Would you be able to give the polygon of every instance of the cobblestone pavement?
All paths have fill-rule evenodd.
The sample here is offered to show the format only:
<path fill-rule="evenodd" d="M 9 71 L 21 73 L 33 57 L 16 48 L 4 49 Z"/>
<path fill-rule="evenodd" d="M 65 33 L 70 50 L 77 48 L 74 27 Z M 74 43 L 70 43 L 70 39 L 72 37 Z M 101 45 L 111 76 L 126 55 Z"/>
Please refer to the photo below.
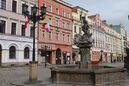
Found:
<path fill-rule="evenodd" d="M 43 67 L 45 66 L 39 66 L 38 69 L 38 80 L 42 82 L 35 84 L 26 84 L 27 80 L 28 82 L 29 76 L 29 67 L 27 66 L 25 67 L 14 67 L 4 68 L 0 68 L 0 86 L 89 86 L 91 85 L 87 85 L 71 84 L 61 84 L 51 83 L 50 76 L 52 75 L 50 75 L 51 73 L 49 67 L 45 68 Z M 129 86 L 129 77 L 127 77 L 126 78 L 127 74 L 125 74 L 126 79 L 127 78 L 125 81 L 117 83 L 106 85 L 103 86 Z"/>

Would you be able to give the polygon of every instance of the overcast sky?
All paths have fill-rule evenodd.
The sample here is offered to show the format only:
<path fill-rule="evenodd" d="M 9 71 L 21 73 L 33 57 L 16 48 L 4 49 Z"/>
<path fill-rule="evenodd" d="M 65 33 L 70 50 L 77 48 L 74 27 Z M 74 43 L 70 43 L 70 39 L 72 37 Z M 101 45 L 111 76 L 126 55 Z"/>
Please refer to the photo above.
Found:
<path fill-rule="evenodd" d="M 120 23 L 124 24 L 126 29 L 129 35 L 129 22 L 128 18 L 129 12 L 129 0 L 63 0 L 73 5 L 74 6 L 79 6 L 84 8 L 88 10 L 89 10 L 89 14 L 94 14 L 92 15 L 99 13 L 102 19 L 103 20 L 107 20 L 108 24 L 120 24 Z"/>

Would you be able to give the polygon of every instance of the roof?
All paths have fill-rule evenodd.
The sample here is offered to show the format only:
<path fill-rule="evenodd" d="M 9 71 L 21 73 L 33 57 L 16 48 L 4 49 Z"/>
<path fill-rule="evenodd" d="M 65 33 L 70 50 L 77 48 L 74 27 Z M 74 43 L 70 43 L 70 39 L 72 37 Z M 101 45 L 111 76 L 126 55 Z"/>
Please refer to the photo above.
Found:
<path fill-rule="evenodd" d="M 96 15 L 87 16 L 89 17 L 87 18 L 92 19 L 96 17 Z"/>
<path fill-rule="evenodd" d="M 62 0 L 55 0 L 55 1 L 64 5 L 68 7 L 72 8 L 72 5 Z"/>
<path fill-rule="evenodd" d="M 89 11 L 79 6 L 74 7 L 72 8 L 77 10 L 78 9 L 85 10 L 83 11 L 87 12 Z"/>
<path fill-rule="evenodd" d="M 110 27 L 116 31 L 116 32 L 121 33 L 121 25 L 110 25 Z"/>

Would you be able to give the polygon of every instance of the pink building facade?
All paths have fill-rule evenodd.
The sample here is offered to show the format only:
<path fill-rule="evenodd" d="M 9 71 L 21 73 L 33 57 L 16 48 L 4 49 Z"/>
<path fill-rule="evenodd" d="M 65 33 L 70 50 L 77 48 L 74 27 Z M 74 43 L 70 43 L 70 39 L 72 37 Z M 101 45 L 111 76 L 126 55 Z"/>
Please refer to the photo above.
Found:
<path fill-rule="evenodd" d="M 71 5 L 67 3 L 62 1 L 63 0 L 39 0 L 39 7 L 43 5 L 41 4 L 45 4 L 47 13 L 46 14 L 46 18 L 43 22 L 49 23 L 50 25 L 50 32 L 48 32 L 44 29 L 39 28 L 38 33 L 38 57 L 39 62 L 44 62 L 45 57 L 46 57 L 46 61 L 51 64 L 64 64 L 71 63 L 72 59 L 72 10 Z"/>

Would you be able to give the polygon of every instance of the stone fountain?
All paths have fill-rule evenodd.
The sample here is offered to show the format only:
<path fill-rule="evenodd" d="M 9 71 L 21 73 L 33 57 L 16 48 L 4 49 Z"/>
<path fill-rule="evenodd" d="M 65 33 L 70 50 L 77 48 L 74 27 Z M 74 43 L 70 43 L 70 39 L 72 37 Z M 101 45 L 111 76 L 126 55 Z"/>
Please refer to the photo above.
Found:
<path fill-rule="evenodd" d="M 124 76 L 125 70 L 124 68 L 115 68 L 100 66 L 93 66 L 91 65 L 90 54 L 90 49 L 92 46 L 92 37 L 91 39 L 92 33 L 91 35 L 89 28 L 90 30 L 90 25 L 88 23 L 85 19 L 85 17 L 82 17 L 83 23 L 82 30 L 84 33 L 83 35 L 77 34 L 75 36 L 74 42 L 79 48 L 81 55 L 81 63 L 78 65 L 71 65 L 57 66 L 53 66 L 51 69 L 51 76 L 52 82 L 59 83 L 66 83 L 83 84 L 93 86 L 104 86 L 105 84 L 112 83 L 124 80 Z"/>
<path fill-rule="evenodd" d="M 80 68 L 88 68 L 89 64 L 91 64 L 90 57 L 90 49 L 92 46 L 92 41 L 93 43 L 91 35 L 92 37 L 92 34 L 90 32 L 89 28 L 90 28 L 89 24 L 88 23 L 85 19 L 85 17 L 82 17 L 83 22 L 82 31 L 85 33 L 83 35 L 77 34 L 75 36 L 74 40 L 74 44 L 79 47 L 81 56 L 81 61 Z"/>

